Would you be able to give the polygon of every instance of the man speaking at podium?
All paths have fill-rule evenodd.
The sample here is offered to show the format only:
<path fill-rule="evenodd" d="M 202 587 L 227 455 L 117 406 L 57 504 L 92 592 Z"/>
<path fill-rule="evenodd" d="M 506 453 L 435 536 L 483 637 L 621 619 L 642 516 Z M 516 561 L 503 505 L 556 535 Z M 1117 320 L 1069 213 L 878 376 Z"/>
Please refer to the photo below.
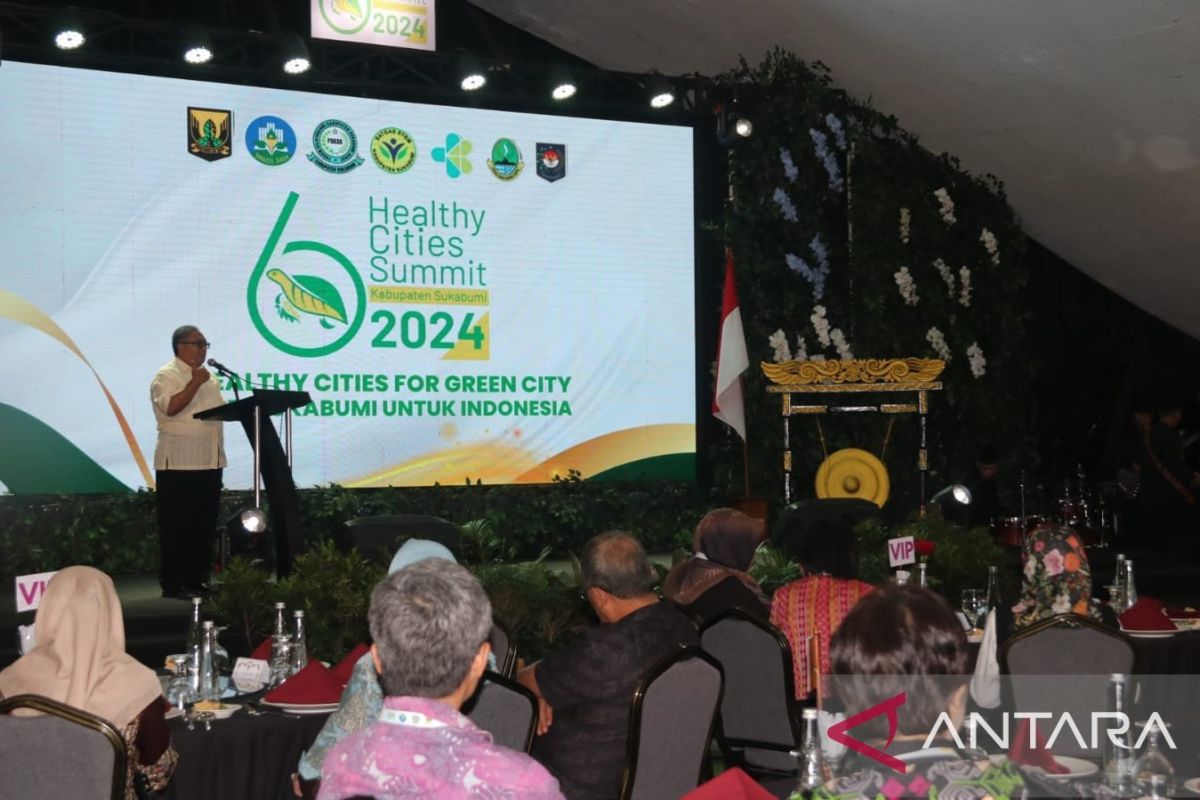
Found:
<path fill-rule="evenodd" d="M 160 583 L 164 597 L 180 597 L 206 591 L 212 562 L 212 549 L 218 513 L 223 469 L 226 465 L 221 421 L 194 420 L 193 414 L 224 404 L 218 381 L 203 365 L 210 345 L 198 327 L 185 324 L 172 333 L 173 359 L 158 370 L 151 384 L 150 393 L 158 432 L 154 458 L 156 474 L 156 503 L 161 555 Z"/>

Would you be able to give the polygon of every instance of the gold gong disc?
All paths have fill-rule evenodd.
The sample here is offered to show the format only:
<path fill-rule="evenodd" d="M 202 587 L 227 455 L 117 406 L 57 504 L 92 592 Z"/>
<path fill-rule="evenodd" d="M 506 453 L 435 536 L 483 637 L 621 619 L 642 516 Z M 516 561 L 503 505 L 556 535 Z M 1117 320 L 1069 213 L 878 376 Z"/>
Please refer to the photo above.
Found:
<path fill-rule="evenodd" d="M 882 507 L 888 498 L 890 485 L 886 468 L 880 460 L 869 452 L 855 448 L 846 448 L 833 453 L 819 466 L 816 476 L 816 494 L 818 498 L 852 498 L 868 500 Z"/>

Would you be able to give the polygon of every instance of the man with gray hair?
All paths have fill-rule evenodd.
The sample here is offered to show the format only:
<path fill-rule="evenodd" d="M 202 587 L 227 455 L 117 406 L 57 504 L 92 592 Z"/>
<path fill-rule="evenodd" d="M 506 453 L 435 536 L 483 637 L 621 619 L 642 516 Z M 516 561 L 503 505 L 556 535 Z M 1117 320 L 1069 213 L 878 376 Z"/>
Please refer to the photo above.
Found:
<path fill-rule="evenodd" d="M 493 744 L 490 734 L 479 729 L 457 710 L 473 695 L 486 667 L 490 651 L 491 605 L 478 580 L 459 564 L 432 557 L 402 568 L 381 582 L 372 593 L 368 622 L 374 643 L 371 650 L 385 698 L 382 711 L 374 725 L 346 737 L 325 756 L 318 798 L 328 800 L 364 796 L 380 799 L 427 797 L 442 800 L 482 797 L 507 797 L 552 800 L 563 797 L 553 776 L 527 755 Z"/>
<path fill-rule="evenodd" d="M 573 646 L 554 653 L 521 671 L 518 679 L 539 697 L 539 722 L 534 754 L 558 779 L 569 800 L 614 800 L 619 794 L 626 753 L 629 713 L 636 687 L 647 671 L 681 645 L 699 645 L 698 634 L 692 622 L 671 603 L 661 602 L 652 589 L 655 577 L 647 555 L 639 542 L 627 533 L 612 531 L 591 538 L 581 556 L 581 580 L 583 592 L 602 623 L 587 630 Z"/>

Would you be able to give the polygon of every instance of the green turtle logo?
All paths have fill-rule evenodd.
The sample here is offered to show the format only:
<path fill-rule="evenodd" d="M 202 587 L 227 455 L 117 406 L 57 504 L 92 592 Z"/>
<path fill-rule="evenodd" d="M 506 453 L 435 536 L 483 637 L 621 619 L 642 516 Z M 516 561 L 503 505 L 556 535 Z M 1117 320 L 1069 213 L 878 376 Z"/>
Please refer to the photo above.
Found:
<path fill-rule="evenodd" d="M 490 158 L 487 163 L 489 168 L 496 177 L 504 181 L 514 180 L 520 173 L 524 166 L 520 151 L 515 142 L 509 138 L 500 138 L 493 145 Z"/>
<path fill-rule="evenodd" d="M 337 351 L 351 341 L 363 323 L 367 304 L 365 287 L 357 268 L 343 253 L 325 244 L 312 241 L 290 241 L 283 247 L 279 255 L 289 257 L 287 267 L 272 264 L 284 230 L 299 200 L 299 194 L 290 192 L 250 276 L 247 291 L 248 309 L 253 323 L 261 335 L 276 348 L 288 354 L 305 357 L 323 356 Z M 346 296 L 354 300 L 348 311 Z"/>

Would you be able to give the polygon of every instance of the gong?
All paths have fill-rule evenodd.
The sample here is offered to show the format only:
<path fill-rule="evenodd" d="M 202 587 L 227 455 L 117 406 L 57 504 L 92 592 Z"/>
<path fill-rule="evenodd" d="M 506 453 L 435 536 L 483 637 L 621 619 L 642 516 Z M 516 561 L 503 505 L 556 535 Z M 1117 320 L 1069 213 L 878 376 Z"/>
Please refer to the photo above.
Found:
<path fill-rule="evenodd" d="M 888 498 L 890 485 L 886 467 L 877 457 L 867 451 L 855 448 L 846 448 L 832 453 L 821 463 L 816 474 L 816 494 L 818 498 L 851 498 L 867 500 L 882 507 Z"/>

